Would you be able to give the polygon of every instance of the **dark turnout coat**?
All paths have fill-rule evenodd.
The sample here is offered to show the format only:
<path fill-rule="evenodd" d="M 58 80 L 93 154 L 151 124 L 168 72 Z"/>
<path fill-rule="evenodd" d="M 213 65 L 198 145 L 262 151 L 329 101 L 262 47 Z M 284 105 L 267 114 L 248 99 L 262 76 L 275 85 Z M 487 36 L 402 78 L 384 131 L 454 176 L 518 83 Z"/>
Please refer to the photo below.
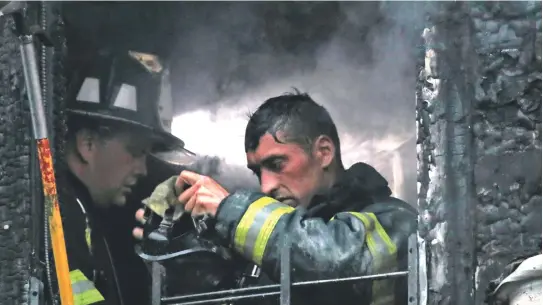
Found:
<path fill-rule="evenodd" d="M 328 194 L 316 197 L 308 209 L 295 209 L 260 193 L 242 191 L 234 192 L 222 202 L 217 212 L 215 229 L 223 240 L 245 258 L 260 266 L 264 274 L 260 281 L 261 285 L 267 281 L 278 282 L 280 278 L 280 254 L 284 238 L 289 235 L 291 244 L 291 281 L 303 281 L 321 279 L 328 279 L 406 270 L 408 237 L 416 231 L 417 211 L 407 203 L 392 197 L 386 181 L 374 168 L 364 163 L 357 163 L 347 170 Z M 407 304 L 407 287 L 406 278 L 369 282 L 345 283 L 294 289 L 293 304 L 369 304 Z"/>
<path fill-rule="evenodd" d="M 60 201 L 60 208 L 71 280 L 74 299 L 74 305 L 123 305 L 118 284 L 117 274 L 110 247 L 110 243 L 107 239 L 99 212 L 95 207 L 85 186 L 72 173 L 67 173 L 66 178 L 68 186 Z M 54 273 L 51 277 L 56 280 Z"/>

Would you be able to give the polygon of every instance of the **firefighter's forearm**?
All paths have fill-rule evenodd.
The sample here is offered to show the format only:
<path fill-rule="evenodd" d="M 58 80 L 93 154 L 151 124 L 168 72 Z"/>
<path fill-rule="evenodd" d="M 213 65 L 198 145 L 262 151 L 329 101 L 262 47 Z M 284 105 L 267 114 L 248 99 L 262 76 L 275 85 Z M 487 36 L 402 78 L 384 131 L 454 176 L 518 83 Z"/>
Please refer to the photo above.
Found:
<path fill-rule="evenodd" d="M 349 275 L 368 274 L 372 269 L 372 256 L 368 248 L 365 237 L 367 232 L 365 221 L 373 221 L 368 216 L 357 213 L 342 213 L 335 219 L 329 222 L 317 218 L 303 219 L 303 212 L 290 207 L 265 196 L 247 192 L 238 192 L 230 196 L 222 203 L 217 216 L 217 231 L 226 239 L 230 246 L 247 258 L 259 265 L 272 277 L 279 279 L 280 252 L 286 232 L 290 234 L 293 274 L 293 281 L 322 278 L 330 278 Z M 290 228 L 285 228 L 290 218 Z"/>

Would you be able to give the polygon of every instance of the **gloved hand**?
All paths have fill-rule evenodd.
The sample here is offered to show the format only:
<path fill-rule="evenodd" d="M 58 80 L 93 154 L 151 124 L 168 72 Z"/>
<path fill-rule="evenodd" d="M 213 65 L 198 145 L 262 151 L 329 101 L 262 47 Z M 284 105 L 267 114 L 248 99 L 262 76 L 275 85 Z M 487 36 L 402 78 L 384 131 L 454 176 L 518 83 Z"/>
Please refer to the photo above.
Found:
<path fill-rule="evenodd" d="M 228 191 L 214 180 L 206 176 L 200 175 L 190 171 L 185 170 L 177 177 L 172 177 L 162 183 L 155 189 L 150 197 L 144 200 L 145 205 L 158 215 L 163 217 L 167 209 L 173 205 L 175 209 L 172 221 L 176 221 L 183 215 L 184 211 L 191 212 L 192 217 L 199 217 L 204 215 L 208 215 L 214 217 L 219 205 L 223 199 L 229 195 Z M 136 219 L 143 224 L 145 223 L 144 210 L 141 209 L 136 212 Z M 143 239 L 143 231 L 140 227 L 133 230 L 133 236 L 138 239 Z M 175 196 L 180 193 L 178 197 Z"/>
<path fill-rule="evenodd" d="M 165 213 L 168 208 L 173 207 L 174 209 L 173 217 L 173 221 L 177 221 L 184 213 L 184 209 L 183 205 L 178 204 L 178 196 L 179 192 L 176 187 L 177 176 L 173 176 L 168 179 L 157 186 L 150 196 L 142 201 L 144 205 L 160 217 L 164 217 Z"/>
<path fill-rule="evenodd" d="M 232 259 L 232 255 L 229 250 L 205 236 L 203 238 L 195 231 L 189 230 L 171 239 L 166 248 L 153 246 L 150 252 L 148 247 L 146 252 L 142 251 L 144 260 L 150 257 L 162 257 L 160 263 L 166 268 L 165 289 L 166 295 L 177 295 L 191 293 L 200 293 L 234 288 L 237 279 L 236 266 L 237 262 Z M 167 214 L 172 216 L 172 220 L 177 222 L 184 214 L 184 205 L 180 203 L 178 195 L 182 194 L 184 189 L 190 188 L 190 184 L 180 182 L 179 176 L 173 176 L 158 185 L 149 197 L 143 200 L 144 205 L 158 216 L 163 217 Z M 142 225 L 146 222 L 144 209 L 140 209 L 136 214 L 136 218 Z M 145 231 L 141 228 L 134 228 L 133 235 L 138 239 L 143 239 Z M 175 209 L 172 215 L 167 210 L 171 208 Z M 188 253 L 181 255 L 175 254 L 184 252 Z M 199 189 L 194 187 L 193 192 Z"/>

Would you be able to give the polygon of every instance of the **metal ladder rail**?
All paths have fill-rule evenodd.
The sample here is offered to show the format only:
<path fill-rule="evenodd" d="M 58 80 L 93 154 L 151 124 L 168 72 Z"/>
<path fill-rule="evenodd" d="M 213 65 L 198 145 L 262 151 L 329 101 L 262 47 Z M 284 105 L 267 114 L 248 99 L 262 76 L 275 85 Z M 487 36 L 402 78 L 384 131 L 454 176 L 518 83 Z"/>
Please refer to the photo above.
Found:
<path fill-rule="evenodd" d="M 408 270 L 396 272 L 363 276 L 344 278 L 291 283 L 289 276 L 282 276 L 283 280 L 287 279 L 288 283 L 284 281 L 277 285 L 260 286 L 203 293 L 168 297 L 162 297 L 162 283 L 166 272 L 163 266 L 157 262 L 152 262 L 152 296 L 151 305 L 199 305 L 235 302 L 240 300 L 269 297 L 274 296 L 279 296 L 286 285 L 290 287 L 313 285 L 317 285 L 341 281 L 346 281 L 350 282 L 355 281 L 384 279 L 389 278 L 407 276 L 408 294 L 407 304 L 412 305 L 419 305 L 419 278 L 418 236 L 416 232 L 409 237 L 408 244 Z M 290 298 L 287 303 L 290 304 Z"/>

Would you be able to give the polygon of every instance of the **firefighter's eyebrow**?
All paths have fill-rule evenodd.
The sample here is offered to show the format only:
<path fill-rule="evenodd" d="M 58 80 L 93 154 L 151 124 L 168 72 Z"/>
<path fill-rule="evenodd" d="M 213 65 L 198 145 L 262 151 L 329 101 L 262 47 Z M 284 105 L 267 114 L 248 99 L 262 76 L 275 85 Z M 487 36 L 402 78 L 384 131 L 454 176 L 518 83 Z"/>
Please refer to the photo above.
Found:
<path fill-rule="evenodd" d="M 258 170 L 260 167 L 259 165 L 255 164 L 249 164 L 248 163 L 247 168 L 254 172 Z"/>
<path fill-rule="evenodd" d="M 286 157 L 283 155 L 272 155 L 265 158 L 260 161 L 260 164 L 269 164 L 274 162 L 275 161 L 280 160 L 284 160 Z"/>

